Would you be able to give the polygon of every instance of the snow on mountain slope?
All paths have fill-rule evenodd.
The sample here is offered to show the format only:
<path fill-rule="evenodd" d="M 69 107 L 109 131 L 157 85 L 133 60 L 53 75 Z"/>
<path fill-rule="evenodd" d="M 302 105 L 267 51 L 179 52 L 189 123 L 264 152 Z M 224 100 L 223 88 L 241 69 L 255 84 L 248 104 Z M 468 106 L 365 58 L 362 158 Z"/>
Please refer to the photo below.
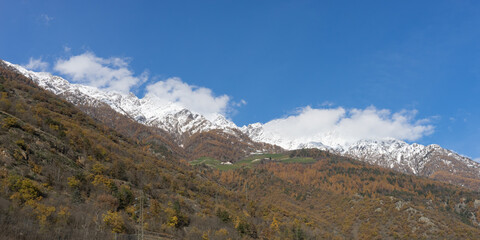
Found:
<path fill-rule="evenodd" d="M 172 134 L 181 140 L 186 136 L 192 135 L 196 133 L 217 129 L 221 129 L 228 133 L 233 134 L 238 127 L 233 123 L 220 114 L 213 115 L 209 120 L 200 114 L 193 112 L 175 103 L 159 104 L 160 100 L 157 97 L 148 95 L 141 99 L 137 98 L 134 94 L 124 94 L 113 91 L 101 90 L 94 87 L 77 84 L 73 84 L 62 78 L 45 72 L 36 72 L 30 71 L 18 65 L 4 61 L 7 65 L 16 69 L 22 74 L 30 78 L 41 87 L 57 95 L 61 95 L 69 101 L 77 105 L 91 105 L 106 104 L 116 111 L 129 116 L 139 122 L 146 125 L 158 127 Z"/>
<path fill-rule="evenodd" d="M 426 146 L 417 143 L 409 144 L 405 142 L 397 140 L 386 140 L 382 141 L 372 140 L 363 140 L 349 146 L 341 151 L 341 154 L 358 158 L 372 164 L 394 169 L 402 172 L 411 173 L 416 175 L 429 176 L 439 170 L 450 172 L 461 171 L 467 170 L 480 177 L 480 164 L 471 160 L 452 151 L 443 148 L 438 145 L 434 144 Z"/>
<path fill-rule="evenodd" d="M 160 104 L 161 101 L 154 96 L 146 96 L 140 100 L 133 93 L 126 94 L 110 91 L 101 90 L 97 88 L 78 84 L 72 84 L 63 78 L 42 72 L 32 72 L 18 65 L 4 62 L 31 79 L 43 88 L 63 97 L 74 104 L 79 105 L 93 105 L 106 104 L 119 113 L 126 115 L 143 124 L 160 128 L 172 134 L 177 140 L 177 144 L 183 144 L 183 140 L 196 133 L 219 129 L 232 135 L 244 134 L 256 142 L 274 144 L 289 150 L 303 148 L 317 148 L 348 156 L 373 164 L 407 173 L 426 176 L 430 176 L 440 171 L 455 174 L 461 174 L 475 178 L 480 178 L 480 164 L 473 161 L 452 151 L 442 148 L 437 145 L 424 146 L 416 143 L 412 144 L 393 139 L 371 140 L 362 140 L 357 142 L 346 144 L 335 138 L 335 133 L 329 133 L 308 138 L 303 137 L 289 138 L 282 137 L 275 128 L 267 128 L 259 123 L 251 124 L 240 128 L 220 114 L 212 116 L 208 119 L 200 114 L 191 111 L 175 103 Z"/>
<path fill-rule="evenodd" d="M 277 133 L 275 129 L 265 129 L 264 125 L 260 123 L 255 123 L 247 126 L 241 127 L 241 131 L 247 134 L 252 140 L 260 142 L 264 142 L 277 145 L 285 149 L 291 150 L 305 148 L 317 148 L 323 150 L 334 150 L 341 147 L 338 145 L 333 145 L 329 146 L 324 144 L 323 143 L 312 138 L 298 137 L 300 138 L 286 138 Z M 319 137 L 316 139 L 320 139 L 324 140 L 324 138 Z"/>
<path fill-rule="evenodd" d="M 273 129 L 265 129 L 263 125 L 259 123 L 255 123 L 241 128 L 242 131 L 255 141 L 264 142 L 278 145 L 286 149 L 312 148 L 316 148 L 329 151 L 361 160 L 371 164 L 393 169 L 402 172 L 425 176 L 429 176 L 433 174 L 437 171 L 444 171 L 452 173 L 459 171 L 468 172 L 469 176 L 480 177 L 480 164 L 468 158 L 434 144 L 426 146 L 417 143 L 409 144 L 403 141 L 393 139 L 371 140 L 361 140 L 353 143 L 343 144 L 335 141 L 334 134 L 328 134 L 311 138 L 299 138 L 289 139 L 282 137 Z"/>

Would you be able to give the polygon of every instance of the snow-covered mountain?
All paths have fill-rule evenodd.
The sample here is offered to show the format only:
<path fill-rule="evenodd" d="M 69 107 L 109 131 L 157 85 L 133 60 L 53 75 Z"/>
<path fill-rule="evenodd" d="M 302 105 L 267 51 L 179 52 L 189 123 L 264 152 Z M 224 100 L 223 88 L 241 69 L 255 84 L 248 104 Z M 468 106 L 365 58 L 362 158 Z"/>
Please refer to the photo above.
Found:
<path fill-rule="evenodd" d="M 144 125 L 157 127 L 166 131 L 173 135 L 180 146 L 187 139 L 194 134 L 214 130 L 218 130 L 233 136 L 239 136 L 240 142 L 245 142 L 245 135 L 254 141 L 276 145 L 288 150 L 303 148 L 316 148 L 355 158 L 373 164 L 407 173 L 425 176 L 431 176 L 439 172 L 451 174 L 461 174 L 474 178 L 480 178 L 480 164 L 475 162 L 470 159 L 436 145 L 424 146 L 416 143 L 412 144 L 393 139 L 373 140 L 366 140 L 345 144 L 336 142 L 333 136 L 327 135 L 310 138 L 286 138 L 278 134 L 275 129 L 266 128 L 260 122 L 239 128 L 231 121 L 219 114 L 211 116 L 208 118 L 183 107 L 175 103 L 165 103 L 154 96 L 146 96 L 140 99 L 133 94 L 127 94 L 111 91 L 101 90 L 97 88 L 78 84 L 73 84 L 62 78 L 48 73 L 30 71 L 18 65 L 5 62 L 8 66 L 13 67 L 43 88 L 63 97 L 74 104 L 94 106 L 104 104 L 109 106 L 116 111 L 131 118 Z"/>
<path fill-rule="evenodd" d="M 336 142 L 333 136 L 329 135 L 310 138 L 296 138 L 290 139 L 282 136 L 273 129 L 265 129 L 264 124 L 256 123 L 240 128 L 255 141 L 264 142 L 277 145 L 290 150 L 304 148 L 316 148 L 355 158 L 367 162 L 371 164 L 393 169 L 402 172 L 424 176 L 430 176 L 439 171 L 447 172 L 453 174 L 463 172 L 469 176 L 479 178 L 480 176 L 480 164 L 470 159 L 452 151 L 443 148 L 435 144 L 425 146 L 417 143 L 409 144 L 403 141 L 394 139 L 372 140 L 361 140 L 356 142 L 343 144 Z"/>
<path fill-rule="evenodd" d="M 158 127 L 170 133 L 177 138 L 180 145 L 183 139 L 196 133 L 219 129 L 227 133 L 236 134 L 238 127 L 231 121 L 219 114 L 215 114 L 208 118 L 198 113 L 192 111 L 172 102 L 165 104 L 158 104 L 162 101 L 156 96 L 147 95 L 140 99 L 132 93 L 126 94 L 114 91 L 102 90 L 95 87 L 87 86 L 79 84 L 73 84 L 62 78 L 46 72 L 35 72 L 27 70 L 21 66 L 4 61 L 9 66 L 14 68 L 27 77 L 31 79 L 41 87 L 55 94 L 63 97 L 70 102 L 76 105 L 86 105 L 95 106 L 101 104 L 106 104 L 119 113 L 126 115 L 145 125 Z"/>

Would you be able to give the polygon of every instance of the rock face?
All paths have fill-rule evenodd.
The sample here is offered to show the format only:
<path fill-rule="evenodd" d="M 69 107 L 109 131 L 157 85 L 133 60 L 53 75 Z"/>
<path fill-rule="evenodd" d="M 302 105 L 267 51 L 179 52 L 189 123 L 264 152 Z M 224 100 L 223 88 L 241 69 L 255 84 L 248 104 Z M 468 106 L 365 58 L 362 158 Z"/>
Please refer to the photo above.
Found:
<path fill-rule="evenodd" d="M 330 142 L 326 139 L 286 139 L 275 135 L 275 129 L 266 130 L 262 124 L 257 123 L 242 127 L 238 127 L 231 121 L 219 114 L 206 117 L 192 111 L 172 102 L 166 103 L 153 96 L 146 96 L 140 99 L 133 94 L 125 94 L 117 92 L 103 90 L 93 87 L 70 83 L 63 78 L 44 72 L 32 72 L 18 65 L 4 62 L 5 64 L 31 79 L 41 87 L 55 94 L 59 95 L 76 105 L 87 105 L 92 106 L 107 105 L 117 112 L 127 116 L 142 124 L 159 128 L 171 134 L 178 145 L 184 146 L 192 136 L 212 131 L 228 135 L 228 139 L 236 138 L 240 142 L 253 147 L 245 153 L 256 151 L 266 151 L 273 149 L 270 144 L 279 146 L 288 150 L 303 148 L 316 148 L 355 158 L 372 164 L 396 170 L 401 172 L 423 176 L 427 176 L 469 187 L 480 186 L 480 164 L 475 162 L 468 158 L 434 144 L 426 146 L 415 143 L 411 144 L 395 139 L 373 140 L 363 140 L 349 144 L 323 144 Z"/>

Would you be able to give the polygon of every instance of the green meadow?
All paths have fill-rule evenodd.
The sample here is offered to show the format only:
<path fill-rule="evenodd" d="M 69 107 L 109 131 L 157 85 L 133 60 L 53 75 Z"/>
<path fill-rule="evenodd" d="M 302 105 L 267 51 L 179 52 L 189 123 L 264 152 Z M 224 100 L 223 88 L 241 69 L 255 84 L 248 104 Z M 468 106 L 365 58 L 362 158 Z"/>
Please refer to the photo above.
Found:
<path fill-rule="evenodd" d="M 222 164 L 222 162 L 216 159 L 209 157 L 202 157 L 198 159 L 191 161 L 190 164 L 194 166 L 202 165 L 202 164 L 207 166 L 221 170 L 229 170 L 241 168 L 251 168 L 251 167 L 259 164 L 263 161 L 267 161 L 283 163 L 302 163 L 306 164 L 315 162 L 316 160 L 312 158 L 308 157 L 298 157 L 290 158 L 289 155 L 283 154 L 253 154 L 248 156 L 241 160 L 234 162 L 231 164 Z"/>

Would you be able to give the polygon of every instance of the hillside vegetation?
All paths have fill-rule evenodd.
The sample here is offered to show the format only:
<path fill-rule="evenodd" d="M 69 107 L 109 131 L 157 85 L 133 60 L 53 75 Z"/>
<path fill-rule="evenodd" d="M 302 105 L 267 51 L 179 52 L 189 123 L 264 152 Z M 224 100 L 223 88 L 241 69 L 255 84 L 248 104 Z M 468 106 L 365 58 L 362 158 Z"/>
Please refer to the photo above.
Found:
<path fill-rule="evenodd" d="M 476 192 L 424 178 L 401 174 L 317 150 L 300 150 L 282 154 L 249 156 L 232 165 L 232 169 L 216 170 L 218 161 L 229 154 L 227 145 L 223 143 L 217 159 L 210 157 L 191 164 L 184 160 L 189 153 L 172 143 L 163 132 L 127 124 L 128 120 L 111 121 L 108 126 L 106 116 L 101 120 L 85 109 L 80 110 L 71 104 L 39 88 L 28 79 L 0 65 L 0 232 L 3 239 L 134 239 L 142 232 L 151 239 L 348 239 L 443 238 L 447 239 L 474 238 L 480 234 L 476 218 L 480 213 L 480 195 Z M 214 148 L 218 138 L 211 132 L 205 149 Z M 240 157 L 239 152 L 230 150 L 236 156 Z"/>
<path fill-rule="evenodd" d="M 233 224 L 225 224 L 214 214 L 223 204 L 212 204 L 213 197 L 227 201 L 232 216 L 243 216 L 242 210 L 246 204 L 236 193 L 201 175 L 179 159 L 171 147 L 149 138 L 143 142 L 120 134 L 108 127 L 97 122 L 69 103 L 37 87 L 28 79 L 8 69 L 0 68 L 0 198 L 0 231 L 6 239 L 50 239 L 54 238 L 73 239 L 104 239 L 117 234 L 119 238 L 133 236 L 142 228 L 141 208 L 143 204 L 143 228 L 154 235 L 160 233 L 173 238 L 200 238 L 204 233 L 221 236 L 242 237 Z"/>

